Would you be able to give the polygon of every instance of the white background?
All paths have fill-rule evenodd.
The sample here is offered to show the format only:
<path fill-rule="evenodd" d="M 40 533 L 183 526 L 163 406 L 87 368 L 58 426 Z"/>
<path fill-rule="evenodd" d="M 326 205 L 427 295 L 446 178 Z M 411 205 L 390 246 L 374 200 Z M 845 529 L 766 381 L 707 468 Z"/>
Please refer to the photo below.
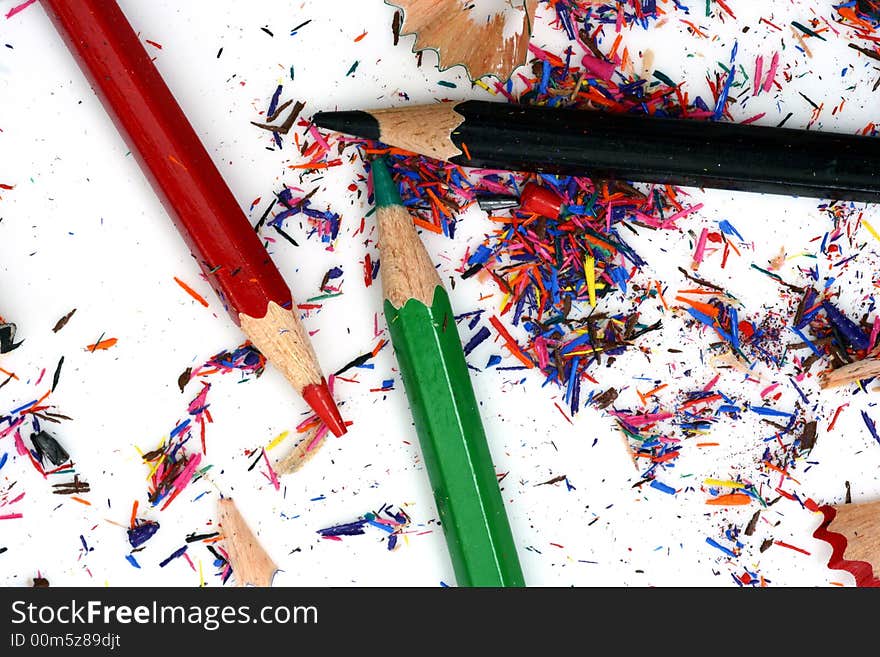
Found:
<path fill-rule="evenodd" d="M 218 584 L 210 553 L 199 543 L 189 547 L 195 570 L 182 558 L 158 567 L 191 533 L 212 531 L 218 490 L 234 497 L 283 572 L 278 582 L 296 585 L 436 585 L 455 582 L 390 347 L 374 359 L 375 368 L 350 371 L 360 383 L 337 382 L 337 396 L 353 428 L 275 490 L 247 456 L 285 430 L 292 436 L 270 453 L 275 459 L 291 448 L 306 407 L 275 371 L 241 384 L 237 373 L 213 378 L 207 460 L 214 469 L 163 512 L 146 508 L 147 472 L 136 451 L 154 449 L 185 413 L 198 384 L 177 390 L 178 374 L 244 339 L 222 310 L 105 112 L 37 3 L 8 21 L 0 16 L 0 182 L 16 186 L 0 193 L 0 314 L 17 324 L 25 344 L 0 362 L 20 378 L 0 390 L 0 414 L 43 394 L 60 355 L 66 359 L 53 404 L 74 420 L 51 428 L 90 485 L 89 507 L 50 493 L 50 487 L 4 438 L 0 447 L 10 458 L 0 474 L 0 497 L 27 496 L 0 512 L 23 512 L 23 519 L 0 521 L 0 583 L 27 586 L 39 571 L 54 585 L 199 585 L 199 564 L 208 585 Z M 498 472 L 508 472 L 502 487 L 528 584 L 555 586 L 736 586 L 731 575 L 757 571 L 775 586 L 819 586 L 853 582 L 848 574 L 824 568 L 831 548 L 810 536 L 819 518 L 784 498 L 767 510 L 736 560 L 706 544 L 730 524 L 743 528 L 756 507 L 721 509 L 705 506 L 704 479 L 745 477 L 773 488 L 780 483 L 754 465 L 763 447 L 753 418 L 721 423 L 711 435 L 723 445 L 711 454 L 686 445 L 676 467 L 658 477 L 679 494 L 631 486 L 640 479 L 610 418 L 587 408 L 569 424 L 552 405 L 562 397 L 538 375 L 487 371 L 473 375 Z M 283 99 L 305 100 L 304 116 L 321 109 L 387 106 L 445 98 L 484 97 L 459 67 L 438 73 L 435 54 L 427 52 L 419 69 L 408 36 L 393 48 L 390 27 L 394 9 L 377 0 L 220 2 L 123 0 L 120 4 L 140 36 L 162 45 L 148 50 L 245 211 L 256 221 L 274 191 L 302 180 L 285 165 L 301 161 L 289 138 L 281 151 L 272 149 L 271 136 L 248 122 L 261 119 L 277 84 L 284 83 Z M 623 33 L 632 58 L 650 48 L 657 69 L 708 99 L 705 73 L 728 61 L 734 38 L 739 42 L 738 60 L 751 75 L 756 56 L 781 52 L 780 70 L 794 79 L 780 92 L 744 98 L 732 109 L 738 121 L 766 111 L 761 123 L 773 125 L 793 111 L 788 127 L 805 127 L 813 110 L 797 92 L 827 106 L 815 128 L 853 132 L 878 119 L 875 66 L 829 32 L 827 42 L 809 39 L 812 58 L 795 49 L 788 23 L 833 14 L 828 2 L 730 3 L 738 19 L 705 18 L 703 0 L 684 0 L 709 39 L 696 39 L 675 16 L 660 27 Z M 325 270 L 344 267 L 343 294 L 304 318 L 326 373 L 375 346 L 374 317 L 382 331 L 380 284 L 363 285 L 364 237 L 351 237 L 369 207 L 346 187 L 364 170 L 359 161 L 301 181 L 305 190 L 321 185 L 312 205 L 342 213 L 343 226 L 332 248 L 310 239 L 296 220 L 286 227 L 300 247 L 278 240 L 269 249 L 299 302 L 316 294 Z M 650 264 L 646 276 L 670 286 L 670 297 L 683 282 L 674 267 L 689 264 L 694 232 L 728 218 L 751 244 L 723 273 L 716 253 L 699 272 L 729 286 L 755 318 L 779 297 L 776 284 L 747 266 L 764 266 L 784 246 L 788 254 L 817 253 L 814 239 L 832 228 L 813 200 L 691 190 L 705 208 L 675 233 L 643 235 L 630 241 Z M 804 383 L 820 426 L 818 445 L 785 488 L 821 502 L 840 502 L 850 480 L 855 501 L 877 498 L 880 451 L 857 414 L 874 396 L 847 391 L 818 393 L 814 377 Z M 595 375 L 606 385 L 630 386 L 621 394 L 621 408 L 637 403 L 636 393 L 670 381 L 662 402 L 706 384 L 715 373 L 701 353 L 712 339 L 666 313 L 663 333 Z M 491 282 L 463 281 L 452 270 L 493 226 L 475 209 L 460 222 L 456 240 L 425 234 L 424 240 L 444 274 L 458 313 L 483 307 L 496 313 L 501 299 Z M 322 540 L 315 531 L 379 509 L 384 502 L 404 507 L 413 520 L 412 533 L 391 553 L 378 529 L 337 542 Z M 854 312 L 870 290 L 877 244 L 861 228 L 862 255 L 839 279 L 843 308 Z M 162 528 L 137 556 L 141 569 L 130 566 L 125 530 L 134 499 Z M 533 43 L 559 53 L 563 44 L 542 2 Z M 754 398 L 758 387 L 725 373 L 725 390 Z M 197 305 L 173 280 L 176 275 L 205 296 L 211 308 Z M 102 335 L 119 339 L 114 348 L 92 354 L 83 349 Z M 470 358 L 477 368 L 501 348 L 486 341 Z M 804 282 L 795 268 L 812 264 L 793 258 L 780 273 L 795 284 Z M 767 537 L 810 551 L 809 556 L 777 546 L 758 551 Z M 850 400 L 833 433 L 826 432 L 831 410 Z M 78 310 L 66 328 L 54 335 L 52 325 L 73 307 Z M 537 484 L 564 473 L 575 488 Z M 767 371 L 764 385 L 776 380 L 793 396 L 786 378 Z M 394 377 L 394 392 L 368 392 Z M 785 29 L 780 33 L 757 20 L 763 15 Z M 834 118 L 829 110 L 845 97 L 846 109 Z M 878 211 L 868 207 L 865 216 L 880 228 Z M 607 51 L 615 35 L 610 29 L 600 46 Z M 0 15 L 18 2 L 0 0 Z M 645 306 L 659 318 L 659 303 Z M 311 19 L 294 37 L 289 30 Z"/>

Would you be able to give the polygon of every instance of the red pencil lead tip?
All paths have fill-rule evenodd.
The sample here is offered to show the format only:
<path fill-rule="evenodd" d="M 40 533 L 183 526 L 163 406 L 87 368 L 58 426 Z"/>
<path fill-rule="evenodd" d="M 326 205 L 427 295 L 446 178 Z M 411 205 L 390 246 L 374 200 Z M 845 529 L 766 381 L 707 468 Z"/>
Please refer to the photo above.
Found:
<path fill-rule="evenodd" d="M 341 417 L 332 395 L 325 381 L 322 379 L 321 384 L 312 384 L 305 387 L 302 392 L 302 396 L 316 414 L 328 427 L 331 432 L 337 437 L 341 436 L 347 432 L 345 424 Z"/>

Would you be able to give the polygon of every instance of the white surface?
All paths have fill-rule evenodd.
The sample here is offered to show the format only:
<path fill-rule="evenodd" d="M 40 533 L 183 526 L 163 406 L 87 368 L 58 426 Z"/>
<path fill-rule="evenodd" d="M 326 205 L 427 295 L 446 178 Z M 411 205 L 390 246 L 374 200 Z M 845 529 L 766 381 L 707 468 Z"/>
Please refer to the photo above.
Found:
<path fill-rule="evenodd" d="M 0 194 L 0 314 L 17 323 L 25 344 L 0 363 L 21 378 L 0 389 L 0 414 L 34 398 L 41 369 L 49 380 L 60 355 L 66 358 L 54 404 L 74 420 L 49 429 L 73 456 L 78 471 L 91 485 L 90 508 L 49 493 L 49 486 L 4 438 L 0 450 L 11 456 L 0 474 L 0 488 L 28 494 L 11 508 L 25 517 L 0 523 L 0 584 L 27 586 L 39 570 L 54 585 L 199 585 L 199 575 L 182 558 L 158 567 L 193 532 L 211 531 L 218 489 L 234 497 L 283 572 L 278 582 L 299 585 L 436 585 L 454 580 L 390 347 L 357 374 L 360 384 L 337 383 L 343 414 L 355 424 L 276 492 L 246 454 L 302 421 L 304 405 L 275 371 L 239 386 L 235 374 L 213 378 L 207 460 L 214 465 L 209 478 L 192 486 L 165 511 L 146 510 L 146 470 L 135 449 L 152 450 L 185 414 L 195 383 L 181 395 L 175 383 L 181 371 L 241 342 L 131 156 L 38 4 L 9 20 L 0 18 L 0 181 L 16 187 Z M 756 426 L 747 419 L 712 431 L 724 446 L 710 457 L 691 448 L 662 481 L 683 490 L 676 496 L 630 487 L 638 480 L 610 418 L 587 408 L 570 425 L 552 406 L 562 396 L 536 373 L 485 371 L 473 377 L 498 472 L 508 472 L 503 488 L 527 581 L 533 585 L 734 586 L 731 574 L 757 570 L 775 585 L 826 585 L 852 579 L 823 567 L 831 548 L 809 537 L 818 518 L 785 499 L 772 506 L 736 561 L 705 543 L 731 522 L 743 528 L 755 508 L 706 508 L 702 479 L 755 475 Z M 295 149 L 269 150 L 270 135 L 249 125 L 264 112 L 277 83 L 284 83 L 284 98 L 307 100 L 305 114 L 327 108 L 375 107 L 440 98 L 484 97 L 457 68 L 437 73 L 433 52 L 417 68 L 410 36 L 391 46 L 392 9 L 378 0 L 322 2 L 188 2 L 125 0 L 120 3 L 140 36 L 162 44 L 148 49 L 245 211 L 261 196 L 250 217 L 255 223 L 274 190 L 301 179 L 285 165 L 300 162 Z M 810 109 L 797 90 L 830 107 L 847 98 L 846 112 L 833 119 L 827 110 L 815 128 L 853 131 L 878 118 L 876 96 L 868 93 L 878 73 L 840 39 L 810 40 L 812 59 L 792 47 L 792 39 L 757 22 L 771 11 L 764 3 L 734 3 L 739 21 L 703 18 L 703 3 L 690 0 L 692 19 L 718 38 L 695 40 L 678 21 L 623 35 L 632 56 L 650 46 L 658 69 L 707 98 L 703 75 L 717 61 L 728 62 L 733 37 L 739 40 L 739 60 L 751 75 L 758 53 L 768 59 L 785 39 L 780 69 L 805 78 L 735 108 L 739 120 L 765 110 L 771 126 L 791 111 L 790 128 L 807 125 Z M 327 373 L 375 346 L 374 317 L 380 310 L 380 285 L 363 288 L 364 237 L 352 237 L 368 207 L 346 187 L 362 169 L 358 163 L 304 179 L 305 189 L 321 184 L 312 204 L 344 215 L 340 237 L 331 250 L 306 236 L 296 221 L 288 226 L 301 247 L 277 240 L 270 251 L 299 301 L 317 294 L 323 273 L 333 266 L 344 267 L 343 294 L 304 318 Z M 721 273 L 716 257 L 700 273 L 723 279 L 755 315 L 777 296 L 777 287 L 747 264 L 765 265 L 784 245 L 789 254 L 817 248 L 808 241 L 831 228 L 812 200 L 693 191 L 705 208 L 680 226 L 694 232 L 727 217 L 755 247 Z M 793 489 L 820 502 L 840 502 L 847 479 L 857 500 L 880 495 L 880 451 L 857 415 L 872 397 L 845 392 L 819 394 L 812 379 L 808 394 L 822 405 L 814 468 L 800 462 Z M 677 368 L 695 367 L 691 388 L 673 382 L 666 400 L 709 381 L 712 368 L 701 366 L 699 349 L 712 341 L 666 314 L 663 336 L 648 336 L 637 349 L 597 374 L 605 385 L 627 385 L 628 404 L 650 385 L 630 375 L 667 380 Z M 492 226 L 475 210 L 460 223 L 456 240 L 424 235 L 429 250 L 457 282 L 451 293 L 456 311 L 499 307 L 497 290 L 453 274 L 462 256 Z M 415 532 L 392 553 L 377 529 L 339 542 L 320 540 L 315 530 L 351 520 L 386 503 L 405 505 Z M 693 244 L 683 232 L 632 240 L 650 266 L 646 276 L 681 285 L 675 266 L 687 263 Z M 142 570 L 131 568 L 124 529 L 135 499 L 162 528 L 137 556 Z M 878 261 L 871 241 L 859 260 L 842 278 L 841 289 L 857 282 L 866 293 Z M 772 11 L 777 25 L 810 18 L 815 3 L 778 2 Z M 534 43 L 542 48 L 560 44 L 542 2 Z M 188 552 L 210 586 L 218 584 L 207 549 L 195 543 Z M 758 547 L 768 536 L 805 548 L 810 557 L 776 546 L 760 554 Z M 172 280 L 176 275 L 209 299 L 209 310 L 195 303 Z M 102 335 L 120 340 L 111 350 L 90 353 L 82 349 Z M 498 348 L 486 341 L 470 358 L 480 368 Z M 825 432 L 832 408 L 850 400 L 833 433 Z M 72 307 L 78 310 L 66 328 L 54 335 L 51 326 Z M 576 488 L 536 485 L 564 473 Z M 385 394 L 368 392 L 393 376 L 396 390 Z M 671 343 L 685 350 L 675 362 L 665 350 Z M 798 282 L 795 260 L 780 273 Z M 294 444 L 290 437 L 271 453 L 277 458 Z M 311 23 L 290 38 L 290 29 L 310 18 Z M 0 14 L 18 2 L 0 0 Z M 437 85 L 437 80 L 454 81 L 456 90 Z M 83 554 L 80 534 L 94 550 Z M 876 208 L 866 213 L 880 227 Z"/>

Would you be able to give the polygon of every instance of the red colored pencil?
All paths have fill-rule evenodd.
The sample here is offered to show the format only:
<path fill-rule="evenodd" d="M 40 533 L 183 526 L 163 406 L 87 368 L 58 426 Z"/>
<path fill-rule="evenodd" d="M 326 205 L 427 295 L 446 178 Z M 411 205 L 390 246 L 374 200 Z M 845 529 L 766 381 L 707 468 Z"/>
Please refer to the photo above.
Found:
<path fill-rule="evenodd" d="M 228 312 L 255 345 L 280 370 L 337 437 L 347 430 L 328 388 L 289 289 L 208 154 L 115 0 L 42 0 L 48 13 L 131 149 Z"/>

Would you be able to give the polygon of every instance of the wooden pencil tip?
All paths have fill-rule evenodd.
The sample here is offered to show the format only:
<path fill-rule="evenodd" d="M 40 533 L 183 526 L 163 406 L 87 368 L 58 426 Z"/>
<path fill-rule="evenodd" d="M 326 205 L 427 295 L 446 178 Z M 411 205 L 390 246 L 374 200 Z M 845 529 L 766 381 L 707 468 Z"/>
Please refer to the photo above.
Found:
<path fill-rule="evenodd" d="M 278 568 L 271 558 L 259 543 L 238 510 L 232 499 L 226 498 L 218 501 L 219 520 L 226 538 L 226 546 L 231 566 L 238 586 L 252 585 L 259 587 L 269 587 Z"/>

